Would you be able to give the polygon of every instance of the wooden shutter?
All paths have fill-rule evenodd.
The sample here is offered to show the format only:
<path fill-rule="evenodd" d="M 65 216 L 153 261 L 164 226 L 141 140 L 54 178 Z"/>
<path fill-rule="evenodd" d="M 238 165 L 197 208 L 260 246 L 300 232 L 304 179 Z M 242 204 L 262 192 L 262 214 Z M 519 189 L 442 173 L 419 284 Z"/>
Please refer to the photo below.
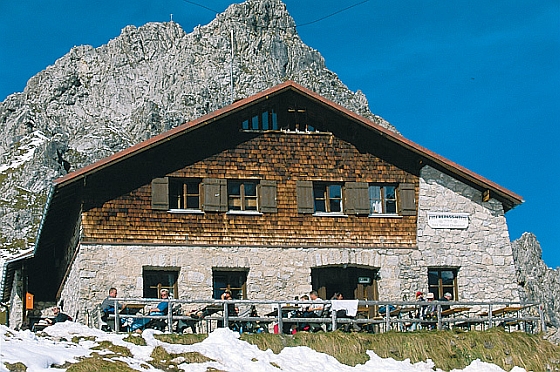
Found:
<path fill-rule="evenodd" d="M 298 213 L 314 213 L 313 183 L 312 181 L 296 181 L 297 201 L 298 209 Z"/>
<path fill-rule="evenodd" d="M 398 188 L 399 192 L 399 198 L 398 202 L 399 208 L 399 213 L 404 216 L 412 215 L 416 215 L 415 190 L 415 185 L 411 183 L 401 183 Z"/>
<path fill-rule="evenodd" d="M 259 186 L 259 201 L 260 211 L 266 213 L 277 213 L 277 188 L 276 181 L 265 180 L 261 180 Z"/>
<path fill-rule="evenodd" d="M 346 214 L 353 214 L 358 215 L 369 214 L 370 210 L 369 203 L 368 184 L 365 182 L 346 182 L 344 191 L 345 199 L 344 201 L 345 211 Z"/>
<path fill-rule="evenodd" d="M 228 210 L 227 180 L 223 179 L 205 178 L 203 181 L 204 199 L 203 206 L 203 210 L 209 212 L 224 212 Z"/>
<path fill-rule="evenodd" d="M 151 203 L 152 209 L 157 210 L 169 210 L 169 190 L 168 185 L 169 181 L 167 176 L 163 178 L 157 178 L 153 179 L 151 184 L 152 194 Z"/>

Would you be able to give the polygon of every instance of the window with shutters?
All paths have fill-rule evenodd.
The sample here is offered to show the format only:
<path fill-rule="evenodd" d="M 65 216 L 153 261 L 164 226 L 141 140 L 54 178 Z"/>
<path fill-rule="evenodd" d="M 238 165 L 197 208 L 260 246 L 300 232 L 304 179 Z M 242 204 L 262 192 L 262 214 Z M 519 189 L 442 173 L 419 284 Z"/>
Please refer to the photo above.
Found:
<path fill-rule="evenodd" d="M 169 209 L 190 210 L 201 210 L 201 179 L 191 179 L 171 178 L 169 181 Z"/>
<path fill-rule="evenodd" d="M 396 185 L 388 185 L 370 184 L 368 190 L 369 196 L 370 214 L 397 214 L 397 200 Z"/>
<path fill-rule="evenodd" d="M 152 180 L 152 209 L 180 213 L 224 212 L 246 214 L 277 213 L 277 182 L 270 180 L 230 180 L 214 178 L 195 179 L 191 178 L 177 178 L 165 177 Z"/>
<path fill-rule="evenodd" d="M 329 183 L 315 182 L 313 185 L 314 213 L 337 213 L 339 214 L 343 212 L 343 197 L 342 193 L 343 189 L 342 185 L 337 183 Z"/>
<path fill-rule="evenodd" d="M 258 206 L 257 187 L 258 183 L 255 181 L 233 181 L 229 180 L 227 184 L 228 190 L 228 206 L 230 211 L 258 211 Z"/>
<path fill-rule="evenodd" d="M 386 184 L 378 184 L 362 182 L 355 182 L 335 183 L 299 180 L 296 185 L 298 213 L 323 215 L 354 215 L 395 217 L 416 215 L 415 187 L 414 183 Z"/>

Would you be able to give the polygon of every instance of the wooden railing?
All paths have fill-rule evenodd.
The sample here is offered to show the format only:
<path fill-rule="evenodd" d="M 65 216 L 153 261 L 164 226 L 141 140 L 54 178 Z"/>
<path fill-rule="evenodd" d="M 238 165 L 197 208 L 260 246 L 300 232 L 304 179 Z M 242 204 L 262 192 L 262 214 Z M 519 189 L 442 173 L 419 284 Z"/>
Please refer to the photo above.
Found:
<path fill-rule="evenodd" d="M 475 329 L 485 329 L 501 326 L 509 330 L 514 329 L 532 333 L 546 331 L 542 306 L 536 303 L 439 301 L 425 302 L 398 301 L 394 302 L 384 301 L 358 301 L 358 314 L 353 318 L 339 318 L 334 311 L 327 316 L 312 318 L 299 317 L 295 309 L 317 303 L 309 301 L 289 301 L 237 300 L 228 301 L 214 300 L 184 300 L 168 299 L 168 315 L 161 316 L 138 313 L 130 314 L 119 312 L 109 315 L 109 320 L 117 324 L 121 324 L 121 319 L 136 319 L 143 318 L 165 320 L 167 331 L 181 331 L 173 323 L 181 322 L 189 324 L 196 323 L 203 332 L 209 332 L 216 327 L 227 327 L 238 324 L 255 324 L 265 331 L 276 329 L 280 332 L 285 332 L 293 326 L 309 323 L 318 324 L 324 330 L 335 330 L 344 325 L 352 326 L 354 329 L 372 332 L 384 332 L 389 330 L 408 331 L 419 329 L 432 329 L 439 330 L 460 327 L 466 330 Z M 163 300 L 136 298 L 116 298 L 115 302 L 122 304 L 132 304 L 134 309 L 154 307 Z M 101 329 L 102 322 L 100 308 L 87 312 L 87 324 Z M 240 311 L 237 315 L 228 314 L 228 304 L 247 309 L 255 309 L 256 313 Z M 435 315 L 431 318 L 416 316 L 420 309 L 426 309 L 427 306 L 433 306 Z M 198 309 L 198 315 L 188 315 L 185 308 Z M 334 301 L 322 301 L 324 307 L 330 307 Z M 379 312 L 384 307 L 390 311 Z M 113 327 L 116 333 L 120 327 Z M 449 310 L 442 309 L 448 306 Z"/>

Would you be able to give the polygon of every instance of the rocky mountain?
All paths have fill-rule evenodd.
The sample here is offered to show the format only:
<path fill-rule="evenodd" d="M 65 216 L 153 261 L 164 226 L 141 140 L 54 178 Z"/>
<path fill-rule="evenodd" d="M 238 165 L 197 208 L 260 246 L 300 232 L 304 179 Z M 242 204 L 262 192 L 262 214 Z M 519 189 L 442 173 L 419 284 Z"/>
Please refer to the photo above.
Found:
<path fill-rule="evenodd" d="M 526 296 L 526 301 L 538 302 L 544 305 L 545 317 L 548 323 L 556 328 L 560 328 L 560 269 L 553 270 L 546 265 L 542 259 L 542 249 L 534 234 L 524 233 L 520 238 L 512 243 L 512 249 L 517 270 L 518 282 L 524 290 L 521 293 Z"/>
<path fill-rule="evenodd" d="M 0 258 L 6 258 L 33 246 L 51 180 L 68 172 L 82 167 L 185 122 L 290 79 L 394 131 L 390 124 L 370 112 L 366 98 L 361 92 L 352 92 L 327 68 L 321 54 L 303 43 L 296 32 L 295 23 L 280 0 L 250 0 L 240 4 L 232 5 L 207 25 L 197 27 L 188 35 L 177 23 L 151 23 L 139 28 L 130 26 L 123 29 L 121 35 L 98 48 L 79 46 L 30 79 L 24 91 L 10 95 L 0 106 L 0 125 L 2 132 L 0 139 L 0 249 Z M 233 94 L 230 86 L 233 69 Z"/>

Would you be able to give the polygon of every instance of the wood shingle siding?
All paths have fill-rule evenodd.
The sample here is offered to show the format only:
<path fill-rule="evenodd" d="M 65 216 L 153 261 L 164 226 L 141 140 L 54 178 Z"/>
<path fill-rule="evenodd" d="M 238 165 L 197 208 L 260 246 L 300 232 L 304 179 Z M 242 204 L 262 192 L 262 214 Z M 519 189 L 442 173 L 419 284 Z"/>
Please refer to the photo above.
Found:
<path fill-rule="evenodd" d="M 194 162 L 166 176 L 203 179 L 203 213 L 195 214 L 171 213 L 160 209 L 166 199 L 158 194 L 165 183 L 162 178 L 83 213 L 84 240 L 127 243 L 201 245 L 285 246 L 388 247 L 416 247 L 416 208 L 414 204 L 418 186 L 418 177 L 367 152 L 360 152 L 354 145 L 330 135 L 292 134 L 269 132 L 202 160 Z M 400 198 L 406 197 L 402 217 L 384 216 L 368 217 L 367 186 L 369 182 L 398 184 L 402 187 Z M 227 213 L 227 180 L 245 180 L 259 180 L 259 200 L 261 215 L 234 215 Z M 313 215 L 313 181 L 339 182 L 345 185 L 345 211 L 348 216 L 322 217 Z"/>

